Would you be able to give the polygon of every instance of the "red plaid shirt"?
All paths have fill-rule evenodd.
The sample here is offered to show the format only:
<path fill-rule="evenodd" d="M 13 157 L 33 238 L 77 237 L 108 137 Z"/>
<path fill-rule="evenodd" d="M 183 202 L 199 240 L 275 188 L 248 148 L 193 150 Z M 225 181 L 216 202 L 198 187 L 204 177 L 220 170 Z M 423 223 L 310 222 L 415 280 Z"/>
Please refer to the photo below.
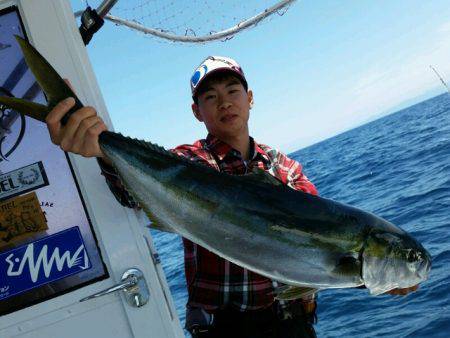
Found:
<path fill-rule="evenodd" d="M 275 300 L 271 293 L 278 283 L 232 263 L 218 256 L 204 248 L 188 240 L 183 238 L 185 261 L 185 272 L 189 296 L 188 305 L 203 308 L 209 312 L 213 312 L 217 309 L 229 305 L 242 310 L 254 310 L 269 307 Z M 212 135 L 208 135 L 206 139 L 200 140 L 191 145 L 181 145 L 171 151 L 175 153 L 223 172 L 238 175 L 242 175 L 251 172 L 252 168 L 258 167 L 265 170 L 285 184 L 292 188 L 316 195 L 317 191 L 315 187 L 302 172 L 301 165 L 277 150 L 255 142 L 251 137 L 251 159 L 247 162 L 243 160 L 240 153 Z M 134 208 L 136 204 L 124 189 L 112 168 L 101 165 L 103 174 L 107 179 L 108 184 L 115 195 L 122 204 Z"/>

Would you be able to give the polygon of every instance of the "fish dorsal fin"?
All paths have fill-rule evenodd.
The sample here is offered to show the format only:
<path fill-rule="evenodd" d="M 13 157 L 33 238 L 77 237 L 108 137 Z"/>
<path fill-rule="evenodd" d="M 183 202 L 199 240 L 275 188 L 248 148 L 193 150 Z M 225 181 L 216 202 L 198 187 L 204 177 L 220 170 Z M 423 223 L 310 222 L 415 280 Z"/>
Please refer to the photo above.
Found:
<path fill-rule="evenodd" d="M 100 140 L 107 143 L 114 142 L 118 142 L 122 141 L 127 140 L 127 142 L 132 142 L 137 146 L 143 149 L 147 149 L 150 151 L 171 157 L 181 162 L 185 162 L 192 166 L 197 166 L 215 173 L 217 173 L 217 171 L 210 167 L 202 163 L 188 158 L 168 150 L 163 147 L 151 142 L 122 135 L 123 134 L 109 131 L 105 131 L 100 134 Z M 229 175 L 224 173 L 220 174 Z"/>
<path fill-rule="evenodd" d="M 286 301 L 298 299 L 307 297 L 319 291 L 318 289 L 306 287 L 285 285 L 275 288 L 273 292 L 275 296 L 275 298 L 282 301 Z"/>
<path fill-rule="evenodd" d="M 176 158 L 180 158 L 180 157 L 168 150 L 154 143 L 139 139 L 126 136 L 122 135 L 124 134 L 108 131 L 106 131 L 100 134 L 100 139 L 106 143 L 113 142 L 120 142 L 126 140 L 127 142 L 131 142 L 137 146 L 148 149 L 154 152 L 167 155 Z"/>
<path fill-rule="evenodd" d="M 157 145 L 159 144 L 148 142 L 149 141 L 135 139 L 139 144 L 153 151 L 166 154 L 170 156 L 176 157 L 177 155 L 174 154 L 170 151 L 161 146 Z"/>
<path fill-rule="evenodd" d="M 256 167 L 252 169 L 252 172 L 244 176 L 245 178 L 253 181 L 256 182 L 268 184 L 276 186 L 283 186 L 283 183 L 269 173 L 264 170 L 257 167 Z"/>

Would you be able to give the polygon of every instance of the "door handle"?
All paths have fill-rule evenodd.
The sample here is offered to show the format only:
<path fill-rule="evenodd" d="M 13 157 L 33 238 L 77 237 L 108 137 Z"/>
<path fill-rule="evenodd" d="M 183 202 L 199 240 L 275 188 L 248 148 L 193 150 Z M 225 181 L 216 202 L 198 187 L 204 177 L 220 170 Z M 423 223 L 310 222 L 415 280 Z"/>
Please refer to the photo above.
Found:
<path fill-rule="evenodd" d="M 123 291 L 125 298 L 130 305 L 134 307 L 139 307 L 143 306 L 148 302 L 150 294 L 144 277 L 142 271 L 136 268 L 131 268 L 126 270 L 122 276 L 122 282 L 112 286 L 106 289 L 94 294 L 87 297 L 81 299 L 80 302 L 81 302 L 96 298 L 118 291 Z"/>

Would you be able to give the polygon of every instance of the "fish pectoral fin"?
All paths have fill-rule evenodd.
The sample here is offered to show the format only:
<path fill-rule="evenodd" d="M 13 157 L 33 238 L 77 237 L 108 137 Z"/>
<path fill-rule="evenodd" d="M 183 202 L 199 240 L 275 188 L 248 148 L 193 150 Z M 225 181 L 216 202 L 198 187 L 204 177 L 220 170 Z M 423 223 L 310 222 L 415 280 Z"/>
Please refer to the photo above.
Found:
<path fill-rule="evenodd" d="M 257 167 L 256 167 L 254 168 L 253 168 L 251 173 L 244 175 L 245 178 L 257 182 L 264 183 L 277 186 L 282 186 L 283 184 L 282 182 L 264 170 Z"/>
<path fill-rule="evenodd" d="M 337 263 L 335 267 L 332 272 L 335 274 L 340 275 L 360 275 L 361 273 L 361 264 L 359 260 L 353 256 L 351 255 L 344 255 L 339 258 Z"/>
<path fill-rule="evenodd" d="M 275 299 L 283 301 L 287 301 L 292 300 L 303 298 L 310 296 L 315 293 L 319 291 L 318 289 L 306 287 L 296 286 L 295 286 L 286 285 L 275 288 L 273 292 L 275 296 Z"/>
<path fill-rule="evenodd" d="M 47 106 L 29 101 L 23 99 L 10 97 L 0 97 L 0 104 L 10 109 L 12 109 L 20 113 L 31 117 L 44 123 L 49 110 Z"/>

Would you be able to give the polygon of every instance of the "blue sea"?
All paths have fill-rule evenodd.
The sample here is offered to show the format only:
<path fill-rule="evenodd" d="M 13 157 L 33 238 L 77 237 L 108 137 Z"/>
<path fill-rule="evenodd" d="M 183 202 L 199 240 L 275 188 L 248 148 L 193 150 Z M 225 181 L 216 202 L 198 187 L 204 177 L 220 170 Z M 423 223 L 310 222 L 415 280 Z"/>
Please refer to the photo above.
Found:
<path fill-rule="evenodd" d="M 432 255 L 433 264 L 429 279 L 420 285 L 419 290 L 406 296 L 372 296 L 364 289 L 338 289 L 321 291 L 318 296 L 318 322 L 315 327 L 319 337 L 450 337 L 450 94 L 443 94 L 290 154 L 301 163 L 308 178 L 316 185 L 321 196 L 349 204 L 374 213 L 405 229 L 421 242 Z M 184 326 L 187 294 L 184 277 L 182 244 L 180 238 L 174 235 L 154 231 L 153 234 L 181 321 Z"/>

